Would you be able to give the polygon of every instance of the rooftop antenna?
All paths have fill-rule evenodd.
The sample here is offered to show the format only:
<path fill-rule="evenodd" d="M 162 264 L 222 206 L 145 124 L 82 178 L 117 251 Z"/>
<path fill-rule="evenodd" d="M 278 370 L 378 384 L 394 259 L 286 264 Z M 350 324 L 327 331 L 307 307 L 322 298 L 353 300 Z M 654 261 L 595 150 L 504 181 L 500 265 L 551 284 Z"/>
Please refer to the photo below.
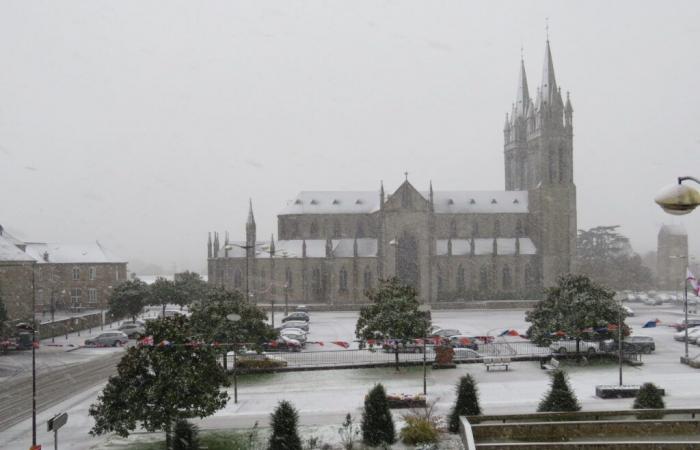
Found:
<path fill-rule="evenodd" d="M 405 181 L 407 181 L 408 177 L 408 173 L 406 170 L 404 173 L 405 177 Z"/>
<path fill-rule="evenodd" d="M 548 43 L 549 41 L 549 18 L 547 17 L 545 18 L 546 24 L 546 39 Z"/>
<path fill-rule="evenodd" d="M 524 48 L 522 43 L 521 41 L 520 53 L 521 57 L 521 61 L 524 61 Z"/>

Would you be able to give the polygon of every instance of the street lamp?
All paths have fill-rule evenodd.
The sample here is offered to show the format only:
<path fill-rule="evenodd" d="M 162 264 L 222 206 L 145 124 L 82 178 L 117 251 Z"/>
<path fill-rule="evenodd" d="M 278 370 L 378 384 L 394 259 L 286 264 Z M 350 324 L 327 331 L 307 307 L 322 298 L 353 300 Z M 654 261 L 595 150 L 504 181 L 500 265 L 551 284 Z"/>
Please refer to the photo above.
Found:
<path fill-rule="evenodd" d="M 426 366 L 427 358 L 427 343 L 428 323 L 428 319 L 430 316 L 431 309 L 430 304 L 421 304 L 418 309 L 419 311 L 423 313 L 424 317 L 423 347 L 423 394 L 427 397 L 427 364 Z"/>
<path fill-rule="evenodd" d="M 662 189 L 653 200 L 666 212 L 675 215 L 684 215 L 690 213 L 698 206 L 700 206 L 700 192 L 696 189 L 686 185 L 682 184 L 683 181 L 690 180 L 700 184 L 700 180 L 690 176 L 678 177 L 678 183 L 671 185 Z"/>
<path fill-rule="evenodd" d="M 237 371 L 236 348 L 236 339 L 234 339 L 233 346 L 233 360 L 234 368 L 233 372 L 234 376 L 234 403 L 238 404 L 238 398 L 237 375 Z M 235 313 L 231 313 L 226 316 L 227 320 L 235 323 L 241 320 L 241 316 Z M 224 351 L 227 353 L 227 350 Z"/>
<path fill-rule="evenodd" d="M 688 291 L 687 287 L 688 283 L 687 276 L 687 263 L 686 265 L 686 273 L 684 276 L 684 314 L 685 324 L 684 328 L 685 354 L 685 360 L 687 361 L 689 356 L 688 331 Z M 688 255 L 672 255 L 668 258 L 677 259 L 688 259 Z"/>

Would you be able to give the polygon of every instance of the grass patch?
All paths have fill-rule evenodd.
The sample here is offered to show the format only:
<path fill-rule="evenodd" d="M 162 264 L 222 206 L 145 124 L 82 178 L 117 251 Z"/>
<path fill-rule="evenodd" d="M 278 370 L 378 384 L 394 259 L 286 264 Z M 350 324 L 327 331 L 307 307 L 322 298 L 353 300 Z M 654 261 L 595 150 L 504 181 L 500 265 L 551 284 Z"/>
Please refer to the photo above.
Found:
<path fill-rule="evenodd" d="M 255 432 L 229 432 L 225 431 L 217 432 L 200 432 L 200 448 L 205 448 L 209 450 L 257 450 L 260 446 Z M 165 439 L 153 442 L 135 442 L 123 448 L 126 450 L 161 450 L 165 449 Z"/>

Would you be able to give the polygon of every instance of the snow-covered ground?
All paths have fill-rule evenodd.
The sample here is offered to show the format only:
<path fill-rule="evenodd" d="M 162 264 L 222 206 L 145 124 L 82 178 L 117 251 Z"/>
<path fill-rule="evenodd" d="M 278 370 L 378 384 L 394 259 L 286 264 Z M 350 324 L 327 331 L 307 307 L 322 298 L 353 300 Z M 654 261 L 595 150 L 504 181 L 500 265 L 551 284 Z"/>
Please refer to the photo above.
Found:
<path fill-rule="evenodd" d="M 376 382 L 383 382 L 390 393 L 419 393 L 422 389 L 422 368 L 415 367 L 397 372 L 389 368 L 293 372 L 241 377 L 239 385 L 239 404 L 234 404 L 232 399 L 224 409 L 198 423 L 204 429 L 249 428 L 256 422 L 267 427 L 270 413 L 280 399 L 290 400 L 299 410 L 301 423 L 306 426 L 317 426 L 327 430 L 340 425 L 347 411 L 359 418 L 364 395 Z M 640 367 L 624 367 L 624 384 L 640 384 L 650 380 L 667 390 L 666 403 L 668 407 L 700 407 L 700 389 L 697 371 L 679 363 L 684 345 L 671 339 L 675 330 L 664 325 L 679 321 L 682 317 L 679 307 L 653 307 L 632 305 L 638 315 L 627 320 L 636 333 L 655 337 L 657 352 L 643 357 L 644 365 Z M 454 400 L 454 386 L 461 374 L 470 373 L 478 380 L 481 401 L 485 413 L 533 412 L 548 386 L 549 379 L 536 362 L 519 362 L 511 365 L 509 371 L 486 371 L 482 364 L 462 365 L 453 370 L 428 370 L 428 395 L 430 400 L 436 400 L 438 414 L 446 414 Z M 68 411 L 69 422 L 59 434 L 59 447 L 80 450 L 109 448 L 110 443 L 116 447 L 123 441 L 113 437 L 91 437 L 87 434 L 92 423 L 86 412 L 103 386 L 99 386 L 72 398 L 38 416 L 38 438 L 44 449 L 53 449 L 52 436 L 46 432 L 46 420 L 58 411 Z M 467 331 L 495 334 L 510 327 L 524 333 L 526 326 L 522 311 L 435 311 L 433 315 L 435 324 Z M 585 410 L 624 409 L 631 407 L 632 399 L 601 400 L 595 397 L 595 386 L 599 384 L 616 384 L 618 380 L 617 366 L 592 366 L 567 368 L 572 384 Z M 312 314 L 312 337 L 316 340 L 352 340 L 356 313 L 329 313 Z M 25 421 L 0 434 L 0 448 L 9 450 L 29 448 L 31 435 L 31 421 Z M 658 328 L 641 329 L 642 322 L 658 318 L 661 322 Z M 700 353 L 700 348 L 691 345 L 691 356 Z M 81 349 L 92 352 L 98 349 Z"/>

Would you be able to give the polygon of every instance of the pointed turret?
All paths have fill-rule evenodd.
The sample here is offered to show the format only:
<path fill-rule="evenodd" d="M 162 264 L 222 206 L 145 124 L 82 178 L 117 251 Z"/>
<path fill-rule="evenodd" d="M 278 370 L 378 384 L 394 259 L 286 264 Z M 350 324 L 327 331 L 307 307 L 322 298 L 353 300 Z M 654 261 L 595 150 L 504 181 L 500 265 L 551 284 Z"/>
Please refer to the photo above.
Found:
<path fill-rule="evenodd" d="M 434 193 L 432 184 L 432 180 L 430 180 L 429 185 L 429 196 L 430 210 L 433 211 L 434 211 Z"/>
<path fill-rule="evenodd" d="M 270 242 L 269 251 L 270 256 L 273 257 L 275 254 L 276 249 L 275 247 L 274 234 L 271 234 Z"/>
<path fill-rule="evenodd" d="M 356 236 L 353 243 L 353 255 L 354 257 L 358 257 L 358 241 Z"/>
<path fill-rule="evenodd" d="M 385 193 L 383 184 L 383 180 L 381 180 L 380 183 L 380 210 L 383 210 L 384 206 L 385 197 Z"/>
<path fill-rule="evenodd" d="M 303 239 L 302 244 L 302 257 L 305 258 L 307 257 L 307 248 L 306 241 L 307 240 Z"/>
<path fill-rule="evenodd" d="M 208 234 L 207 246 L 207 250 L 208 258 L 212 258 L 213 255 L 212 250 L 213 252 L 213 247 L 211 233 L 210 231 Z"/>
<path fill-rule="evenodd" d="M 452 256 L 453 250 L 453 246 L 451 237 L 449 237 L 447 243 L 447 254 L 448 256 Z"/>
<path fill-rule="evenodd" d="M 329 258 L 333 256 L 333 247 L 332 240 L 329 238 L 326 239 L 325 250 L 325 255 L 328 259 Z"/>
<path fill-rule="evenodd" d="M 255 257 L 256 249 L 255 250 L 256 242 L 256 225 L 254 217 L 252 203 L 252 199 L 249 199 L 249 209 L 248 216 L 246 224 L 246 246 L 247 256 L 253 258 Z"/>
<path fill-rule="evenodd" d="M 566 97 L 566 101 L 564 115 L 565 113 L 565 126 L 568 127 L 572 127 L 573 123 L 573 108 L 570 100 L 570 96 L 568 91 L 567 90 Z"/>
<path fill-rule="evenodd" d="M 219 248 L 220 247 L 219 242 L 219 237 L 218 232 L 215 232 L 214 237 L 213 250 L 213 254 L 214 258 L 218 258 Z"/>
<path fill-rule="evenodd" d="M 514 119 L 526 117 L 527 112 L 530 102 L 530 97 L 527 80 L 524 63 L 524 61 L 521 57 L 521 64 L 517 89 L 516 94 L 516 102 L 514 106 Z"/>

